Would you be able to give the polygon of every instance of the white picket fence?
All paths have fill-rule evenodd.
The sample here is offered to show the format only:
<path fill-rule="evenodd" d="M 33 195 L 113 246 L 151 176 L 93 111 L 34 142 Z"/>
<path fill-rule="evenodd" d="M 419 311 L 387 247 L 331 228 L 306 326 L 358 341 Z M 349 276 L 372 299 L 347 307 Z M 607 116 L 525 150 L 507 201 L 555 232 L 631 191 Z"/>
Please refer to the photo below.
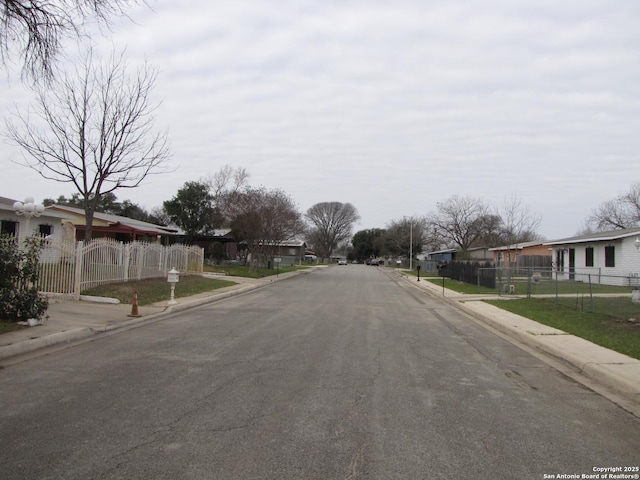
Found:
<path fill-rule="evenodd" d="M 124 243 L 105 238 L 93 239 L 87 246 L 84 242 L 64 243 L 46 241 L 40 259 L 40 275 L 38 287 L 41 292 L 51 295 L 80 298 L 80 293 L 97 285 L 152 278 L 165 277 L 170 269 L 174 268 L 183 274 L 192 273 L 203 273 L 204 251 L 201 247 L 179 245 L 163 246 L 159 244 L 142 242 Z"/>

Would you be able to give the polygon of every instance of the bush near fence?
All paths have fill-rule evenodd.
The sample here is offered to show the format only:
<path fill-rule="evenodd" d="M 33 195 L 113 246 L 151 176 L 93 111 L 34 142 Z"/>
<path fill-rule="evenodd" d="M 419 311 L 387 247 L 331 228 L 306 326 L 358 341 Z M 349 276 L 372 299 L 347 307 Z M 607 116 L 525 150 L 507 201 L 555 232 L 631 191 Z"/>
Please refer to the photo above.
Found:
<path fill-rule="evenodd" d="M 204 261 L 204 250 L 199 247 L 177 244 L 166 246 L 154 243 L 139 242 L 125 243 L 106 238 L 98 238 L 86 245 L 81 241 L 74 244 L 45 241 L 40 263 L 40 277 L 38 285 L 39 290 L 48 294 L 79 298 L 81 292 L 95 286 L 110 283 L 121 283 L 133 280 L 164 277 L 170 269 L 175 268 L 181 273 L 202 273 Z"/>

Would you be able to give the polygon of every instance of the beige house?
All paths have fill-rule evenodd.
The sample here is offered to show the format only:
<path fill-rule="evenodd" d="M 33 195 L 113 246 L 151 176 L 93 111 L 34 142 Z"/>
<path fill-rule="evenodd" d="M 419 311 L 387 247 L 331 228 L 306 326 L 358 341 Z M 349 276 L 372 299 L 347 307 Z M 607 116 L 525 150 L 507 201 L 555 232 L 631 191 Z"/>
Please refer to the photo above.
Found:
<path fill-rule="evenodd" d="M 167 244 L 174 243 L 176 238 L 179 234 L 179 228 L 161 226 L 121 216 L 96 212 L 93 219 L 92 232 L 93 238 L 101 238 L 108 237 L 126 243 L 136 241 Z M 86 225 L 85 213 L 83 209 L 55 204 L 47 207 L 48 211 L 56 212 L 70 219 L 75 228 L 75 240 L 84 240 Z"/>

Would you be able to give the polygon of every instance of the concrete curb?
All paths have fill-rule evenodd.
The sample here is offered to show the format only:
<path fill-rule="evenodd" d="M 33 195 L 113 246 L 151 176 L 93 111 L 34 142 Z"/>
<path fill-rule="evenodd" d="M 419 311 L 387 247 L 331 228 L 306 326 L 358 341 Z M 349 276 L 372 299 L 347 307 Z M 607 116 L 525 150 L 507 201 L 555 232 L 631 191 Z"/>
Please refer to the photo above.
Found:
<path fill-rule="evenodd" d="M 94 330 L 88 327 L 82 327 L 41 337 L 7 346 L 0 348 L 0 360 L 5 360 L 9 358 L 28 353 L 47 347 L 54 345 L 69 343 L 90 337 L 95 334 Z"/>
<path fill-rule="evenodd" d="M 635 404 L 640 404 L 640 361 L 630 357 L 594 344 L 586 340 L 558 329 L 546 326 L 527 318 L 506 311 L 478 300 L 468 300 L 443 296 L 439 288 L 432 285 L 418 287 L 427 294 L 440 298 L 477 320 L 488 325 L 493 329 L 535 350 L 550 356 L 568 366 L 573 370 Z M 408 283 L 416 285 L 404 276 Z M 449 292 L 452 296 L 456 296 L 455 292 Z M 589 351 L 588 356 L 583 352 Z"/>

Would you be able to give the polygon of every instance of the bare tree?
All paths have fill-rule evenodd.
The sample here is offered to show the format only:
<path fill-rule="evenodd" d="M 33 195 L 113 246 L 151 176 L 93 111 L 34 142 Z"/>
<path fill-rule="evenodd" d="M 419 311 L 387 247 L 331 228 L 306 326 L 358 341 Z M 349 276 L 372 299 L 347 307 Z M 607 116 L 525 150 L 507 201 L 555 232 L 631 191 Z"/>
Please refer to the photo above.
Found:
<path fill-rule="evenodd" d="M 395 255 L 403 256 L 409 258 L 411 254 L 414 256 L 422 253 L 427 225 L 426 219 L 419 217 L 405 217 L 402 219 L 393 221 L 386 227 L 385 244 L 388 252 Z"/>
<path fill-rule="evenodd" d="M 512 256 L 518 251 L 518 244 L 534 240 L 538 237 L 536 231 L 541 223 L 541 217 L 539 214 L 532 212 L 529 206 L 523 204 L 521 200 L 515 195 L 506 196 L 501 207 L 497 210 L 496 215 L 500 218 L 501 224 L 503 242 L 507 247 L 507 261 L 511 262 L 515 260 Z"/>
<path fill-rule="evenodd" d="M 495 220 L 489 212 L 489 207 L 482 199 L 474 198 L 468 196 L 462 197 L 456 195 L 443 202 L 436 204 L 436 212 L 429 214 L 426 221 L 434 231 L 433 235 L 443 239 L 445 243 L 457 245 L 461 250 L 466 251 L 470 248 L 479 244 L 495 229 Z"/>
<path fill-rule="evenodd" d="M 0 4 L 0 56 L 4 64 L 11 56 L 20 55 L 23 66 L 23 75 L 33 79 L 52 79 L 53 67 L 56 57 L 61 53 L 63 40 L 72 37 L 80 38 L 84 33 L 84 27 L 89 21 L 103 25 L 109 26 L 111 17 L 124 15 L 128 7 L 145 2 L 143 0 L 2 0 Z"/>
<path fill-rule="evenodd" d="M 329 258 L 338 245 L 352 236 L 352 231 L 353 225 L 360 217 L 355 207 L 349 203 L 331 202 L 317 203 L 307 210 L 305 216 L 310 223 L 311 227 L 308 233 L 308 238 L 320 255 L 322 257 Z"/>
<path fill-rule="evenodd" d="M 530 206 L 524 204 L 516 195 L 506 196 L 502 205 L 496 212 L 502 223 L 503 235 L 505 241 L 515 244 L 535 240 L 538 236 L 536 232 L 541 222 L 541 216 L 531 210 Z"/>
<path fill-rule="evenodd" d="M 154 219 L 154 223 L 161 225 L 167 226 L 171 223 L 171 219 L 169 215 L 164 211 L 163 207 L 157 206 L 152 208 L 150 212 L 150 216 Z"/>
<path fill-rule="evenodd" d="M 227 164 L 222 167 L 218 172 L 203 179 L 202 182 L 207 184 L 212 196 L 216 207 L 222 216 L 227 227 L 230 222 L 233 212 L 233 205 L 244 188 L 248 187 L 248 180 L 250 176 L 246 169 L 242 167 L 233 167 Z"/>
<path fill-rule="evenodd" d="M 273 256 L 275 249 L 284 241 L 291 239 L 303 232 L 303 225 L 300 214 L 293 200 L 281 190 L 267 190 L 263 188 L 247 188 L 234 194 L 234 202 L 228 206 L 232 229 L 237 240 L 245 244 L 248 253 L 252 260 L 251 267 L 259 266 L 266 259 Z"/>
<path fill-rule="evenodd" d="M 247 186 L 247 183 L 250 176 L 246 169 L 242 167 L 234 167 L 226 163 L 219 171 L 202 180 L 209 185 L 212 195 L 217 198 L 229 193 L 233 194 L 238 192 L 243 188 Z"/>
<path fill-rule="evenodd" d="M 632 185 L 627 193 L 620 195 L 614 199 L 603 202 L 600 206 L 593 210 L 587 221 L 587 225 L 597 231 L 602 231 L 635 228 L 640 222 L 640 182 Z"/>
<path fill-rule="evenodd" d="M 29 111 L 15 114 L 16 122 L 7 121 L 8 139 L 25 150 L 24 164 L 36 171 L 44 178 L 72 184 L 83 200 L 86 219 L 85 241 L 91 241 L 93 216 L 101 196 L 119 189 L 138 187 L 148 175 L 162 172 L 161 166 L 169 156 L 166 133 L 153 133 L 153 114 L 158 105 L 152 102 L 151 95 L 157 76 L 156 70 L 146 64 L 130 76 L 122 54 L 111 56 L 107 62 L 94 64 L 90 51 L 75 72 L 54 80 L 54 87 L 50 89 L 36 85 L 37 100 Z"/>

